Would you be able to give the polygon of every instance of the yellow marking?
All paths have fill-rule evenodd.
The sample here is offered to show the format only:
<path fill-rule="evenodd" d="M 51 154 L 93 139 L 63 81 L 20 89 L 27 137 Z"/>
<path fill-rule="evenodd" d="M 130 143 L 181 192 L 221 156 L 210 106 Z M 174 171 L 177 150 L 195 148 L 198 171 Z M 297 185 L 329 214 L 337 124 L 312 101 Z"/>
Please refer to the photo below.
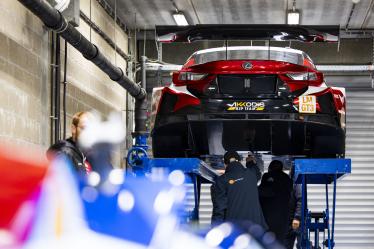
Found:
<path fill-rule="evenodd" d="M 300 96 L 299 99 L 299 113 L 316 113 L 316 96 L 312 95 L 307 95 L 309 96 Z"/>

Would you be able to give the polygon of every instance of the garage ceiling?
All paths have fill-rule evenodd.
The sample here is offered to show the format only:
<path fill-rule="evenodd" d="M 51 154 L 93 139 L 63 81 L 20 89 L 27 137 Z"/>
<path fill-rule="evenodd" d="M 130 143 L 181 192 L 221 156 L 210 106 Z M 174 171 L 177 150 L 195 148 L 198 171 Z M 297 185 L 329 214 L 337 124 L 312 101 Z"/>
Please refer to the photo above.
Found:
<path fill-rule="evenodd" d="M 295 1 L 296 9 L 300 10 L 301 14 L 301 25 L 339 25 L 345 29 L 349 19 L 348 29 L 374 29 L 374 17 L 373 10 L 374 0 L 360 0 L 356 5 L 350 0 L 239 0 L 105 0 L 114 9 L 116 8 L 118 17 L 131 28 L 136 27 L 140 29 L 154 29 L 154 25 L 175 25 L 172 15 L 176 8 L 184 13 L 190 24 L 284 24 L 286 21 L 286 10 L 291 9 Z M 136 14 L 136 23 L 135 20 L 135 12 Z"/>

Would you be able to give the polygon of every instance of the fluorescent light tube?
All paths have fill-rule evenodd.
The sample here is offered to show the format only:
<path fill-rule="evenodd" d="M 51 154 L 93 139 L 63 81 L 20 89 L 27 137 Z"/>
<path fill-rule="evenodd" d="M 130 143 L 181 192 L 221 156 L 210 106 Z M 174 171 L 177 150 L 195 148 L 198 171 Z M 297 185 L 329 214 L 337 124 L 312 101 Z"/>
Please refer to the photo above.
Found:
<path fill-rule="evenodd" d="M 299 24 L 300 14 L 298 11 L 289 11 L 287 17 L 287 23 L 290 24 Z"/>
<path fill-rule="evenodd" d="M 189 25 L 183 13 L 181 12 L 177 12 L 179 13 L 175 13 L 174 12 L 173 17 L 178 26 L 185 26 Z"/>

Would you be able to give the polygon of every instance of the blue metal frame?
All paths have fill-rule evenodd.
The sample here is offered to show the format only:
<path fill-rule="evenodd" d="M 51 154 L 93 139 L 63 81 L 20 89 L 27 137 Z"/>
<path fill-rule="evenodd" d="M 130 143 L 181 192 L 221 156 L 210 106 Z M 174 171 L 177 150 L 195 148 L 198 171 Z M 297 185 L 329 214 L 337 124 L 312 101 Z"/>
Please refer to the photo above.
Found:
<path fill-rule="evenodd" d="M 190 219 L 195 220 L 199 220 L 199 211 L 200 201 L 201 185 L 202 181 L 213 182 L 217 174 L 217 173 L 209 168 L 204 162 L 199 159 L 195 158 L 152 158 L 144 157 L 139 161 L 142 163 L 133 167 L 134 175 L 142 176 L 153 173 L 151 171 L 158 168 L 162 169 L 164 174 L 167 174 L 175 170 L 179 170 L 183 171 L 188 179 L 192 182 L 194 189 L 194 208 L 192 211 Z"/>
<path fill-rule="evenodd" d="M 147 142 L 148 134 L 135 134 L 135 145 L 128 151 L 127 160 L 128 163 L 132 168 L 134 176 L 144 176 L 152 174 L 152 170 L 159 169 L 165 174 L 167 174 L 175 170 L 180 170 L 184 172 L 187 178 L 193 183 L 194 189 L 194 208 L 191 214 L 191 219 L 195 220 L 199 220 L 199 210 L 200 202 L 201 184 L 203 181 L 212 183 L 217 175 L 216 171 L 212 169 L 204 162 L 197 158 L 149 158 L 147 152 L 148 147 Z"/>
<path fill-rule="evenodd" d="M 327 248 L 331 249 L 335 246 L 334 237 L 335 219 L 336 197 L 336 189 L 337 179 L 351 172 L 351 159 L 295 159 L 295 174 L 294 179 L 295 183 L 302 185 L 302 201 L 301 224 L 301 247 L 304 249 L 319 248 L 319 233 L 327 231 L 327 239 L 323 243 Z M 326 208 L 322 215 L 323 222 L 321 223 L 319 217 L 313 217 L 313 213 L 308 209 L 307 196 L 307 184 L 325 184 L 326 204 Z M 328 184 L 332 183 L 333 185 L 332 221 L 330 225 L 329 208 L 329 203 Z M 315 236 L 314 245 L 311 245 L 310 238 L 310 232 L 314 232 Z"/>
<path fill-rule="evenodd" d="M 140 133 L 142 134 L 137 134 L 134 136 L 135 140 L 135 145 L 128 151 L 127 158 L 127 163 L 132 167 L 139 167 L 142 163 L 142 158 L 147 158 L 148 156 L 147 151 L 149 147 L 147 144 L 148 133 Z"/>

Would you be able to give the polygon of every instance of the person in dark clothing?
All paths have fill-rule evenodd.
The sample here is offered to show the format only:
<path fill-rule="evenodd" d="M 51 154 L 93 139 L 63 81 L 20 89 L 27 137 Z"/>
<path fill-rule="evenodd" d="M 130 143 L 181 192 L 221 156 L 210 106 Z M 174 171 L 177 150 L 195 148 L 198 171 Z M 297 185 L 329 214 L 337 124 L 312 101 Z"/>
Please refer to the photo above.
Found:
<path fill-rule="evenodd" d="M 228 151 L 224 157 L 224 161 L 226 168 L 225 173 L 217 178 L 211 188 L 211 192 L 213 205 L 212 224 L 225 221 L 251 221 L 262 226 L 265 230 L 268 228 L 261 210 L 258 196 L 257 183 L 261 176 L 261 174 L 252 156 L 247 158 L 246 169 L 240 162 L 240 157 L 238 153 L 234 151 Z"/>
<path fill-rule="evenodd" d="M 302 203 L 302 192 L 301 185 L 299 184 L 293 184 L 293 190 L 291 194 L 290 205 L 290 213 L 289 228 L 285 238 L 285 241 L 284 246 L 288 249 L 293 249 L 294 247 L 295 240 L 297 240 L 296 247 L 298 249 L 300 249 L 300 234 L 299 230 L 300 224 L 301 211 Z M 292 180 L 293 179 L 294 173 L 294 167 L 292 167 L 290 172 L 290 176 Z"/>
<path fill-rule="evenodd" d="M 57 156 L 63 155 L 70 160 L 76 171 L 80 173 L 87 174 L 91 169 L 89 164 L 84 153 L 82 152 L 77 143 L 81 132 L 82 132 L 86 125 L 91 114 L 87 112 L 78 112 L 73 116 L 71 128 L 72 136 L 64 140 L 59 141 L 51 146 L 47 151 L 47 157 L 50 161 Z"/>
<path fill-rule="evenodd" d="M 269 230 L 274 233 L 278 241 L 283 244 L 288 229 L 289 219 L 289 208 L 290 198 L 292 190 L 292 182 L 290 178 L 287 174 L 283 172 L 283 166 L 282 162 L 277 160 L 273 160 L 269 165 L 268 172 L 263 175 L 259 189 L 260 202 L 265 219 L 269 227 Z"/>

